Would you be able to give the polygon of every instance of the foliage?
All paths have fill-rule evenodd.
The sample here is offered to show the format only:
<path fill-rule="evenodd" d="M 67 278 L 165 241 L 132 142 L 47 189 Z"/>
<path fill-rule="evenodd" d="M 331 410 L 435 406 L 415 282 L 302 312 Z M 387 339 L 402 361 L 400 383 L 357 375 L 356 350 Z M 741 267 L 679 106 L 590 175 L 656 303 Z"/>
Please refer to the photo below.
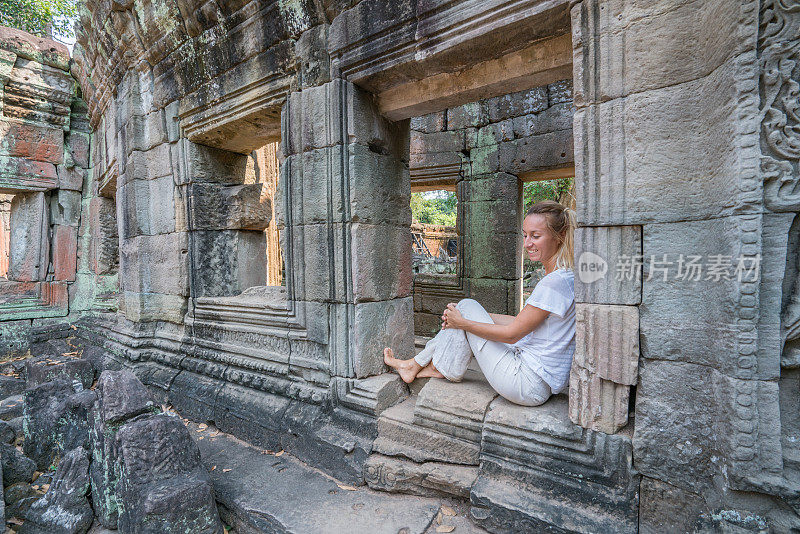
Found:
<path fill-rule="evenodd" d="M 523 206 L 526 211 L 534 203 L 543 200 L 548 200 L 559 201 L 569 193 L 573 183 L 573 178 L 564 178 L 562 179 L 536 181 L 525 183 L 523 187 Z"/>
<path fill-rule="evenodd" d="M 412 217 L 416 222 L 424 224 L 436 224 L 448 226 L 456 226 L 456 210 L 457 198 L 455 192 L 443 191 L 436 191 L 434 192 L 411 193 L 411 205 Z"/>
<path fill-rule="evenodd" d="M 74 38 L 73 24 L 77 16 L 77 0 L 0 0 L 0 25 L 20 29 L 41 37 L 48 37 L 51 33 L 63 38 Z"/>

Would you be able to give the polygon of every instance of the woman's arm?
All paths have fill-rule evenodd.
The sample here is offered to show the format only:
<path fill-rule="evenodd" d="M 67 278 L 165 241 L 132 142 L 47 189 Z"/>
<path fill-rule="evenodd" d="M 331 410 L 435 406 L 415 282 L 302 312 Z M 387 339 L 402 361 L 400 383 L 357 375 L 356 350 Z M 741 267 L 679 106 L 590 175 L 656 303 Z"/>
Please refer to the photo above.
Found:
<path fill-rule="evenodd" d="M 506 325 L 512 323 L 515 318 L 514 316 L 510 315 L 499 314 L 489 313 L 494 323 L 498 325 Z"/>
<path fill-rule="evenodd" d="M 458 328 L 474 334 L 485 339 L 507 343 L 514 343 L 519 340 L 539 326 L 546 318 L 550 312 L 541 309 L 527 304 L 522 310 L 509 324 L 490 324 L 464 319 L 456 308 L 455 304 L 450 303 L 444 313 L 444 328 Z"/>

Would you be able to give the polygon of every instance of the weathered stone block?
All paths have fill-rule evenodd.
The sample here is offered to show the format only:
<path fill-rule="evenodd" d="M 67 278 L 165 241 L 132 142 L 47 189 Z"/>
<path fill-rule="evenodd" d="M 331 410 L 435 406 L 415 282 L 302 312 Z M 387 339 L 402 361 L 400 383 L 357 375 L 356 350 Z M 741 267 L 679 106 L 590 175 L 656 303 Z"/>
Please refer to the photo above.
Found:
<path fill-rule="evenodd" d="M 119 481 L 117 487 L 117 497 L 123 504 L 118 523 L 120 532 L 158 533 L 167 531 L 218 534 L 223 532 L 214 500 L 214 493 L 207 473 L 200 460 L 200 454 L 188 431 L 179 418 L 162 415 L 156 415 L 128 422 L 120 428 L 115 437 L 119 461 Z"/>
<path fill-rule="evenodd" d="M 193 230 L 263 230 L 269 225 L 272 215 L 272 202 L 263 183 L 228 186 L 213 184 L 204 184 L 198 183 L 191 187 L 192 197 L 190 204 L 191 208 L 192 226 Z"/>
<path fill-rule="evenodd" d="M 175 188 L 171 175 L 147 180 L 133 180 L 121 185 L 117 189 L 116 200 L 120 206 L 119 231 L 124 239 L 141 235 L 153 235 L 170 233 L 176 231 Z"/>
<path fill-rule="evenodd" d="M 465 180 L 459 183 L 459 187 L 463 188 L 460 195 L 460 201 L 465 202 L 495 201 L 514 202 L 518 199 L 521 191 L 521 183 L 516 176 L 505 173 L 493 173 L 495 174 L 482 175 L 476 176 L 469 180 Z"/>
<path fill-rule="evenodd" d="M 408 227 L 364 224 L 352 224 L 352 262 L 353 294 L 356 302 L 383 300 L 406 297 L 411 294 L 411 235 Z"/>
<path fill-rule="evenodd" d="M 626 385 L 636 385 L 638 376 L 639 346 L 639 308 L 635 306 L 619 306 L 586 304 L 576 303 L 576 343 L 573 363 L 596 374 L 599 378 Z"/>
<path fill-rule="evenodd" d="M 240 294 L 246 288 L 266 284 L 266 238 L 263 232 L 253 231 L 204 231 L 194 231 L 193 240 L 196 275 L 194 289 L 197 296 L 223 296 Z"/>
<path fill-rule="evenodd" d="M 673 528 L 685 532 L 697 531 L 701 513 L 708 513 L 707 507 L 700 496 L 663 482 L 659 480 L 643 476 L 640 488 L 640 511 L 639 532 L 643 534 L 660 534 Z"/>
<path fill-rule="evenodd" d="M 444 380 L 431 380 L 420 391 L 414 412 L 415 423 L 464 440 L 479 444 L 485 412 L 488 406 L 497 395 L 493 388 L 483 379 L 472 375 L 467 375 L 462 382 L 455 383 Z"/>
<path fill-rule="evenodd" d="M 419 464 L 398 458 L 389 457 L 378 454 L 372 454 L 364 465 L 365 480 L 371 488 L 389 492 L 406 493 L 424 496 L 453 496 L 468 499 L 471 487 L 477 477 L 478 468 L 470 466 L 455 466 L 447 463 L 429 462 Z"/>
<path fill-rule="evenodd" d="M 380 154 L 363 145 L 355 143 L 349 145 L 350 193 L 350 216 L 354 222 L 378 224 L 385 223 L 407 227 L 411 222 L 409 173 L 404 164 L 392 155 Z"/>
<path fill-rule="evenodd" d="M 575 115 L 574 132 L 576 151 L 576 197 L 598 199 L 590 203 L 577 203 L 577 218 L 580 225 L 618 225 L 708 219 L 732 214 L 739 195 L 738 181 L 731 181 L 730 176 L 740 173 L 735 154 L 739 149 L 735 139 L 739 135 L 736 117 L 740 99 L 736 81 L 738 64 L 731 59 L 702 79 L 644 92 L 579 109 Z M 695 150 L 698 145 L 705 147 L 702 151 Z"/>
<path fill-rule="evenodd" d="M 69 451 L 62 459 L 53 477 L 52 483 L 43 497 L 31 505 L 25 515 L 25 521 L 20 529 L 21 534 L 84 534 L 93 522 L 94 514 L 87 497 L 89 490 L 89 456 L 82 446 Z"/>
<path fill-rule="evenodd" d="M 55 280 L 71 281 L 75 281 L 75 277 L 77 265 L 78 241 L 77 228 L 69 226 L 56 225 L 53 231 L 53 268 Z"/>
<path fill-rule="evenodd" d="M 58 165 L 63 161 L 64 141 L 64 133 L 62 129 L 38 125 L 34 123 L 9 120 L 0 120 L 0 137 L 3 141 L 0 150 L 5 156 L 18 157 L 43 162 L 47 162 Z"/>
<path fill-rule="evenodd" d="M 478 443 L 450 435 L 415 423 L 414 416 L 417 398 L 412 397 L 384 411 L 378 421 L 378 435 L 374 443 L 374 450 L 384 455 L 405 457 L 419 463 L 430 462 L 442 462 L 450 464 L 478 465 L 479 449 Z"/>
<path fill-rule="evenodd" d="M 128 150 L 146 151 L 151 149 L 160 144 L 167 142 L 167 137 L 166 126 L 162 110 L 158 110 L 144 115 L 130 115 L 125 126 L 125 137 L 128 144 Z"/>
<path fill-rule="evenodd" d="M 353 341 L 351 359 L 355 376 L 359 378 L 383 373 L 386 369 L 383 359 L 383 347 L 391 347 L 398 358 L 412 357 L 414 348 L 413 318 L 413 305 L 411 296 L 385 301 L 356 303 L 353 324 Z"/>
<path fill-rule="evenodd" d="M 739 343 L 740 318 L 754 314 L 757 301 L 742 294 L 745 287 L 735 269 L 749 248 L 742 245 L 742 230 L 759 223 L 756 217 L 720 217 L 704 221 L 691 221 L 663 224 L 645 225 L 643 229 L 643 252 L 647 263 L 644 267 L 642 305 L 640 309 L 641 347 L 643 358 L 683 361 L 711 366 L 730 376 L 771 380 L 777 379 L 779 364 L 779 351 L 767 352 L 757 358 L 748 343 Z M 753 262 L 744 261 L 741 276 L 742 281 L 753 281 L 755 272 L 746 272 Z M 669 333 L 676 330 L 681 331 L 680 337 Z M 753 257 L 758 249 L 749 246 Z"/>
<path fill-rule="evenodd" d="M 782 453 L 778 426 L 774 422 L 779 420 L 778 384 L 772 381 L 750 380 L 731 378 L 710 367 L 681 362 L 647 361 L 641 370 L 640 385 L 637 390 L 636 425 L 634 436 L 634 455 L 642 473 L 702 495 L 714 477 L 724 469 L 731 477 L 731 486 L 735 488 L 747 487 L 745 480 L 764 479 L 782 472 Z M 646 459 L 646 455 L 653 455 L 656 448 L 663 451 L 657 459 Z M 688 474 L 690 466 L 696 471 L 692 478 Z"/>
<path fill-rule="evenodd" d="M 446 111 L 441 111 L 417 117 L 410 118 L 410 130 L 417 131 L 424 133 L 431 133 L 445 130 L 447 125 Z"/>
<path fill-rule="evenodd" d="M 519 116 L 540 112 L 548 107 L 547 85 L 532 89 L 508 94 L 488 99 L 487 103 L 489 120 L 492 122 L 498 122 L 502 120 Z"/>
<path fill-rule="evenodd" d="M 715 0 L 701 3 L 669 4 L 654 3 L 630 6 L 620 2 L 598 9 L 596 0 L 572 6 L 573 42 L 577 44 L 574 60 L 575 100 L 578 105 L 615 98 L 651 89 L 681 84 L 704 76 L 718 68 L 727 58 L 741 50 L 737 36 L 729 29 L 737 27 L 741 13 L 740 6 L 734 6 L 722 0 Z M 698 43 L 699 53 L 689 53 L 683 44 L 701 33 L 703 38 Z"/>
<path fill-rule="evenodd" d="M 513 130 L 513 135 L 520 138 L 533 136 L 560 131 L 572 131 L 573 125 L 573 118 L 575 110 L 571 102 L 554 105 L 539 113 L 516 117 L 512 120 Z"/>
<path fill-rule="evenodd" d="M 490 124 L 480 128 L 477 132 L 474 147 L 470 145 L 469 149 L 476 147 L 483 147 L 497 145 L 503 142 L 511 141 L 515 139 L 514 124 L 513 119 L 506 119 L 506 120 Z"/>
<path fill-rule="evenodd" d="M 123 240 L 120 252 L 120 266 L 126 292 L 155 293 L 188 296 L 188 239 L 186 233 L 170 233 L 153 236 L 139 236 Z M 203 259 L 213 258 L 214 249 L 208 246 L 198 248 L 196 258 L 200 260 L 199 265 L 203 266 Z M 195 239 L 196 246 L 200 240 Z"/>
<path fill-rule="evenodd" d="M 67 163 L 72 165 L 66 165 L 85 169 L 89 168 L 90 156 L 90 138 L 89 134 L 73 130 L 64 137 L 65 152 L 68 158 Z"/>
<path fill-rule="evenodd" d="M 171 152 L 178 152 L 177 148 L 172 150 L 173 145 L 162 143 L 146 151 L 135 151 L 131 152 L 126 161 L 120 161 L 120 176 L 118 181 L 121 185 L 133 180 L 148 180 L 173 175 L 174 171 L 173 164 L 173 158 Z M 190 167 L 193 160 L 188 160 Z"/>
<path fill-rule="evenodd" d="M 191 182 L 209 182 L 231 184 L 243 184 L 245 179 L 247 166 L 247 156 L 232 152 L 193 143 L 189 141 L 182 141 L 186 156 L 186 179 Z"/>
<path fill-rule="evenodd" d="M 30 482 L 37 468 L 36 463 L 32 460 L 21 453 L 15 447 L 2 443 L 0 446 L 0 460 L 2 464 L 2 478 L 3 486 L 9 486 L 21 482 Z"/>
<path fill-rule="evenodd" d="M 629 398 L 630 386 L 618 384 L 602 378 L 597 374 L 582 368 L 574 362 L 570 374 L 569 393 L 569 416 L 571 421 L 584 427 L 606 433 L 613 434 L 625 426 L 628 420 Z"/>
<path fill-rule="evenodd" d="M 48 228 L 48 214 L 46 208 L 46 197 L 44 193 L 16 194 L 11 201 L 10 225 L 8 279 L 19 281 L 37 281 L 44 280 L 47 270 L 49 259 Z"/>
<path fill-rule="evenodd" d="M 572 102 L 573 96 L 573 79 L 567 79 L 547 85 L 548 93 L 548 102 L 551 107 L 555 105 L 567 102 Z"/>
<path fill-rule="evenodd" d="M 179 324 L 183 323 L 187 308 L 187 298 L 181 295 L 176 295 L 156 293 L 145 293 L 124 291 L 123 300 L 120 305 L 120 309 L 124 311 L 125 315 L 128 320 L 136 322 L 159 321 L 166 321 Z"/>
<path fill-rule="evenodd" d="M 314 27 L 304 32 L 297 41 L 296 48 L 296 53 L 301 60 L 301 68 L 299 73 L 300 83 L 302 88 L 320 85 L 330 81 L 330 57 L 327 51 L 327 43 L 328 25 L 324 24 Z"/>
<path fill-rule="evenodd" d="M 481 446 L 481 465 L 478 479 L 471 489 L 471 515 L 478 524 L 495 531 L 510 532 L 535 532 L 549 530 L 555 525 L 567 532 L 636 532 L 638 519 L 638 497 L 639 478 L 631 463 L 631 437 L 621 434 L 611 436 L 585 429 L 570 422 L 567 413 L 567 398 L 558 394 L 539 407 L 525 407 L 517 405 L 499 397 L 490 405 L 484 421 Z"/>
<path fill-rule="evenodd" d="M 81 193 L 76 191 L 64 190 L 58 190 L 51 195 L 50 208 L 50 220 L 51 224 L 67 225 L 77 227 L 80 221 L 81 201 Z"/>
<path fill-rule="evenodd" d="M 45 471 L 56 462 L 64 453 L 77 447 L 89 447 L 88 412 L 96 397 L 93 391 L 85 390 L 76 393 L 70 381 L 66 379 L 60 378 L 42 384 L 27 390 L 25 395 L 23 427 L 25 436 L 23 447 L 27 456 L 34 460 L 39 470 Z"/>
<path fill-rule="evenodd" d="M 94 404 L 88 416 L 92 441 L 92 459 L 90 471 L 92 499 L 96 515 L 101 523 L 107 528 L 116 528 L 119 511 L 119 503 L 116 490 L 118 479 L 117 465 L 118 459 L 115 436 L 121 425 L 134 417 L 158 411 L 142 383 L 129 371 L 104 371 L 97 383 L 98 400 Z"/>
<path fill-rule="evenodd" d="M 477 300 L 485 309 L 491 313 L 511 314 L 516 315 L 514 311 L 508 309 L 509 295 L 509 282 L 505 280 L 498 280 L 487 278 L 477 278 L 473 279 L 469 279 L 469 293 L 468 297 Z M 438 311 L 440 316 L 444 310 L 442 306 Z M 451 298 L 448 303 L 453 301 Z"/>
<path fill-rule="evenodd" d="M 57 166 L 57 182 L 56 187 L 59 189 L 63 189 L 77 191 L 81 191 L 88 172 L 86 169 L 79 167 L 73 167 L 69 168 L 63 165 Z"/>
<path fill-rule="evenodd" d="M 551 168 L 558 168 L 572 165 L 574 160 L 573 136 L 571 130 L 559 130 L 553 132 L 522 138 L 507 142 L 498 145 L 498 170 L 517 175 L 527 172 Z"/>
<path fill-rule="evenodd" d="M 73 353 L 68 355 L 58 354 L 50 354 L 40 357 L 32 358 L 25 360 L 26 378 L 26 385 L 27 389 L 58 379 L 64 379 L 71 383 L 76 381 L 80 383 L 82 388 L 87 389 L 91 386 L 94 380 L 94 368 L 88 360 L 81 359 Z"/>
<path fill-rule="evenodd" d="M 522 244 L 519 235 L 521 224 L 521 207 L 519 201 L 515 199 L 514 201 L 470 202 L 466 210 L 466 222 L 467 234 L 464 239 L 468 246 L 465 251 L 466 276 L 470 278 L 490 278 L 512 280 L 518 278 L 521 267 L 521 253 L 517 253 Z"/>
<path fill-rule="evenodd" d="M 639 304 L 641 300 L 642 276 L 642 226 L 618 226 L 616 227 L 578 227 L 575 232 L 575 256 L 576 264 L 575 301 L 600 304 Z"/>
<path fill-rule="evenodd" d="M 481 100 L 482 101 L 473 102 L 447 109 L 447 130 L 456 130 L 484 126 L 489 123 L 489 101 Z"/>
<path fill-rule="evenodd" d="M 108 274 L 117 270 L 119 261 L 119 242 L 117 226 L 116 205 L 114 199 L 102 197 L 95 197 L 90 200 L 89 207 L 90 232 L 92 236 L 90 247 L 90 268 L 97 274 Z"/>
<path fill-rule="evenodd" d="M 465 135 L 464 131 L 445 131 L 426 134 L 412 130 L 410 142 L 410 154 L 420 154 L 430 152 L 459 152 L 465 149 Z"/>
<path fill-rule="evenodd" d="M 281 176 L 279 180 L 276 198 L 282 198 L 284 189 L 288 187 L 291 195 L 291 221 L 282 220 L 284 215 L 275 212 L 280 224 L 291 222 L 295 224 L 315 224 L 328 222 L 329 218 L 335 221 L 340 221 L 344 219 L 345 208 L 343 200 L 342 181 L 343 164 L 345 156 L 344 149 L 340 144 L 306 152 L 288 157 L 280 167 Z"/>

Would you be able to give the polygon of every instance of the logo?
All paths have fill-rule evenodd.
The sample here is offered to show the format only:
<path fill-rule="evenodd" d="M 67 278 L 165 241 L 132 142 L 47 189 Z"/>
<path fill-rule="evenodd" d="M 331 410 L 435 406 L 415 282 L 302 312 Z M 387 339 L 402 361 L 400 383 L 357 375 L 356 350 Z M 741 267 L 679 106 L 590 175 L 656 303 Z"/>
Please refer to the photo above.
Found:
<path fill-rule="evenodd" d="M 604 277 L 608 270 L 607 262 L 600 256 L 591 252 L 582 252 L 578 261 L 578 273 L 580 281 L 586 284 L 590 284 Z"/>

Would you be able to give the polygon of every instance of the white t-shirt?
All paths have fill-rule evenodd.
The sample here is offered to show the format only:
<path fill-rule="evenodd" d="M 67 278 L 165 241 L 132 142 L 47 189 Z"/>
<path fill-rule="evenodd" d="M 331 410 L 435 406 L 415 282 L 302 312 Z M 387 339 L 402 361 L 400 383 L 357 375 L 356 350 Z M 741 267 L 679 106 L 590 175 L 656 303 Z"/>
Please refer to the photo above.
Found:
<path fill-rule="evenodd" d="M 545 320 L 533 331 L 515 343 L 511 345 L 525 364 L 548 384 L 554 394 L 562 391 L 568 384 L 570 369 L 575 348 L 574 272 L 570 269 L 557 269 L 541 279 L 536 285 L 525 303 L 550 312 Z"/>

